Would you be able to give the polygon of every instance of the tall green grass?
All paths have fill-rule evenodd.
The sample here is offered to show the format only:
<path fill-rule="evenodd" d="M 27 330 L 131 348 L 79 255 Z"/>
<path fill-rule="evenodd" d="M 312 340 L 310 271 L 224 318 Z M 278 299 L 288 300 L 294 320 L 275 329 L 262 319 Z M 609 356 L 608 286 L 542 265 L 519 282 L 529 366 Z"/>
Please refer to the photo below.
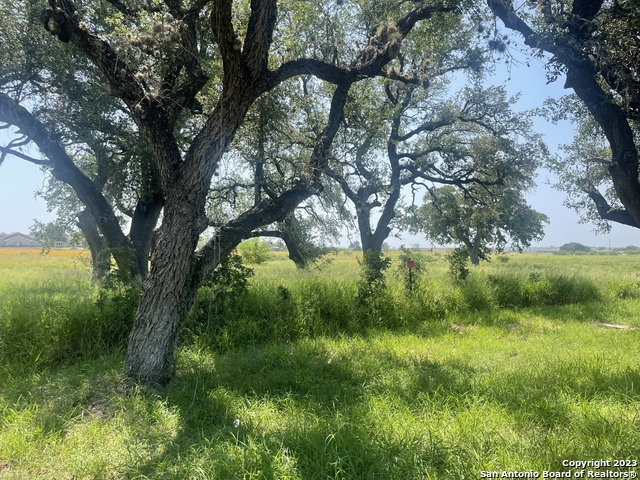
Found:
<path fill-rule="evenodd" d="M 374 302 L 363 305 L 357 301 L 356 280 L 328 279 L 304 272 L 296 283 L 286 277 L 280 282 L 270 277 L 257 279 L 247 293 L 231 303 L 226 303 L 221 311 L 213 290 L 204 288 L 200 291 L 194 309 L 185 329 L 186 341 L 195 336 L 218 351 L 275 341 L 288 341 L 308 337 L 359 333 L 371 328 L 394 329 L 416 327 L 425 322 L 445 319 L 448 315 L 513 308 L 562 305 L 600 301 L 608 293 L 589 280 L 578 276 L 535 271 L 528 274 L 504 272 L 498 273 L 476 272 L 465 283 L 457 283 L 442 273 L 424 277 L 408 291 L 401 279 L 390 277 L 387 291 L 377 295 Z"/>
<path fill-rule="evenodd" d="M 0 459 L 6 459 L 2 478 L 134 478 L 157 479 L 190 478 L 220 479 L 251 478 L 269 479 L 380 478 L 478 478 L 482 470 L 560 470 L 562 459 L 637 458 L 640 453 L 638 408 L 640 376 L 636 359 L 629 355 L 631 347 L 638 342 L 637 333 L 595 329 L 592 323 L 571 322 L 558 326 L 537 315 L 519 315 L 515 329 L 467 324 L 434 333 L 380 333 L 367 336 L 309 339 L 233 351 L 222 355 L 194 346 L 181 349 L 176 380 L 163 391 L 144 391 L 122 379 L 117 358 L 108 357 L 46 371 L 4 386 L 4 427 L 0 439 Z"/>
<path fill-rule="evenodd" d="M 640 297 L 640 256 L 626 257 L 627 263 L 620 263 L 620 257 L 578 257 L 574 264 L 567 263 L 567 258 L 547 255 L 509 256 L 510 262 L 494 262 L 473 270 L 467 282 L 456 283 L 447 275 L 447 264 L 442 255 L 427 255 L 426 271 L 413 286 L 411 293 L 406 290 L 406 270 L 395 268 L 388 274 L 388 291 L 377 296 L 372 304 L 362 305 L 356 301 L 358 274 L 357 255 L 349 252 L 337 255 L 328 269 L 298 272 L 290 261 L 278 257 L 269 265 L 257 267 L 250 289 L 242 296 L 231 299 L 216 298 L 214 290 L 205 287 L 199 292 L 194 310 L 182 328 L 182 342 L 189 343 L 195 341 L 221 352 L 244 346 L 330 335 L 355 334 L 371 328 L 394 329 L 417 327 L 422 323 L 476 311 L 493 311 L 509 308 L 519 309 L 540 306 L 553 306 Z M 125 292 L 101 292 L 91 284 L 89 270 L 74 258 L 62 263 L 60 258 L 17 256 L 3 266 L 6 272 L 0 285 L 0 360 L 31 365 L 101 354 L 124 346 L 135 309 L 135 298 Z M 588 264 L 592 259 L 612 261 L 620 275 L 611 278 L 611 266 Z"/>
<path fill-rule="evenodd" d="M 11 363 L 31 368 L 77 358 L 85 358 L 107 353 L 122 347 L 132 323 L 135 301 L 118 291 L 104 292 L 92 284 L 90 269 L 74 257 L 35 257 L 31 255 L 21 256 L 0 265 L 0 273 L 3 279 L 0 283 L 0 364 Z"/>
<path fill-rule="evenodd" d="M 123 376 L 123 348 L 131 320 L 132 304 L 127 295 L 101 295 L 90 282 L 88 270 L 57 260 L 18 258 L 0 265 L 0 303 L 0 479 L 366 479 L 377 478 L 476 479 L 482 471 L 522 470 L 562 470 L 562 459 L 640 459 L 640 328 L 638 284 L 640 257 L 559 257 L 539 255 L 514 256 L 473 270 L 467 283 L 452 282 L 442 256 L 430 255 L 427 270 L 409 293 L 401 276 L 388 275 L 389 289 L 368 307 L 357 301 L 357 263 L 353 255 L 339 255 L 326 271 L 299 272 L 282 259 L 258 268 L 246 294 L 219 299 L 209 286 L 200 291 L 191 317 L 183 325 L 175 380 L 162 390 L 145 390 Z"/>

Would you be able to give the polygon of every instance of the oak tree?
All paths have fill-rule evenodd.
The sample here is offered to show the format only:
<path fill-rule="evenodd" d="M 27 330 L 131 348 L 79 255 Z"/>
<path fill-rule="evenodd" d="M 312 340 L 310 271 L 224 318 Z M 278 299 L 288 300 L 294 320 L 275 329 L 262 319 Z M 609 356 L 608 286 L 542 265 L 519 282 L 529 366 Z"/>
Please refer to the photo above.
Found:
<path fill-rule="evenodd" d="M 139 211 L 150 220 L 160 202 L 162 206 L 161 222 L 154 235 L 144 236 L 146 241 L 153 237 L 151 267 L 145 280 L 126 353 L 125 370 L 131 376 L 147 383 L 164 383 L 171 377 L 176 362 L 177 332 L 181 318 L 189 312 L 197 290 L 213 270 L 252 231 L 285 218 L 300 203 L 322 189 L 322 174 L 352 85 L 382 73 L 386 65 L 399 55 L 401 44 L 418 22 L 426 21 L 436 13 L 454 9 L 456 2 L 357 2 L 352 9 L 343 9 L 344 16 L 364 20 L 350 25 L 349 43 L 332 34 L 320 42 L 311 40 L 318 30 L 301 28 L 294 10 L 308 6 L 295 1 L 255 0 L 244 2 L 197 0 L 140 2 L 115 0 L 79 4 L 71 0 L 50 0 L 40 15 L 43 33 L 60 42 L 55 44 L 65 59 L 78 58 L 87 66 L 87 74 L 70 77 L 68 81 L 85 85 L 90 78 L 101 90 L 87 92 L 87 99 L 112 98 L 119 107 L 113 119 L 130 121 L 148 153 L 149 174 L 155 176 L 161 201 Z M 287 188 L 272 197 L 265 197 L 219 227 L 213 241 L 196 251 L 199 236 L 209 225 L 206 209 L 212 178 L 255 100 L 279 86 L 302 75 L 312 75 L 324 83 L 330 93 L 328 115 L 302 168 L 297 169 Z M 78 167 L 55 128 L 65 123 L 59 120 L 50 126 L 29 110 L 30 95 L 21 96 L 19 90 L 0 91 L 0 121 L 17 127 L 26 138 L 38 147 L 54 177 L 70 185 L 92 215 L 99 230 L 121 265 L 136 248 L 123 232 L 113 208 L 96 183 Z M 2 152 L 20 156 L 14 143 L 3 148 Z M 324 16 L 311 13 L 318 24 L 329 25 Z M 11 76 L 17 72 L 10 70 L 2 73 L 12 88 Z"/>
<path fill-rule="evenodd" d="M 446 186 L 433 190 L 425 196 L 424 203 L 419 209 L 415 218 L 414 229 L 424 232 L 427 238 L 440 245 L 459 245 L 466 249 L 467 254 L 473 265 L 478 265 L 481 260 L 488 260 L 491 251 L 502 252 L 507 245 L 519 251 L 530 246 L 532 241 L 541 240 L 544 235 L 544 224 L 549 222 L 547 217 L 531 208 L 517 189 L 502 188 L 494 192 L 481 186 L 475 186 L 467 190 L 459 190 L 452 186 Z"/>
<path fill-rule="evenodd" d="M 406 219 L 402 220 L 403 196 L 414 198 L 407 210 L 410 219 L 418 209 L 416 197 L 420 191 L 427 191 L 426 199 L 439 198 L 452 189 L 439 189 L 438 185 L 457 186 L 467 197 L 485 201 L 492 195 L 499 196 L 502 190 L 524 191 L 531 186 L 535 170 L 546 156 L 547 151 L 539 136 L 533 133 L 528 112 L 516 114 L 511 110 L 516 98 L 508 99 L 502 88 L 483 89 L 479 87 L 468 87 L 453 95 L 439 93 L 439 89 L 399 85 L 385 85 L 389 114 L 386 138 L 371 128 L 371 121 L 365 121 L 361 131 L 350 138 L 361 139 L 348 145 L 336 167 L 331 166 L 329 174 L 340 186 L 355 208 L 363 251 L 381 252 L 382 245 L 399 222 L 406 224 Z M 476 238 L 472 235 L 470 253 L 475 262 L 480 248 L 500 240 L 500 224 L 485 227 L 493 233 L 484 232 Z M 469 220 L 461 217 L 455 227 L 456 219 L 453 215 L 446 219 L 451 228 L 469 229 Z M 421 209 L 422 222 L 427 224 L 426 213 L 438 214 L 437 210 Z M 430 238 L 447 243 L 454 241 L 434 233 Z M 526 235 L 515 242 L 526 244 Z M 351 129 L 358 123 L 351 117 Z M 454 240 L 462 242 L 466 237 L 458 236 Z M 433 218 L 434 223 L 442 222 L 443 218 Z"/>

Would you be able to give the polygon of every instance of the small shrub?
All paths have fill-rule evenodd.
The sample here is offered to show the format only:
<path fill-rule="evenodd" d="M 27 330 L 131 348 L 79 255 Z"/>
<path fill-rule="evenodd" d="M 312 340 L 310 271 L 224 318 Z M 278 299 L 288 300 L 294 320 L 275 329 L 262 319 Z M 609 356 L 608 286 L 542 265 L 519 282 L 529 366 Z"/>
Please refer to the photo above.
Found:
<path fill-rule="evenodd" d="M 360 262 L 360 279 L 357 284 L 357 290 L 356 303 L 360 310 L 359 314 L 366 325 L 374 325 L 381 326 L 386 324 L 394 315 L 390 312 L 393 302 L 387 287 L 385 273 L 389 268 L 391 264 L 391 260 L 380 252 L 369 250 L 364 254 L 362 262 Z"/>
<path fill-rule="evenodd" d="M 386 286 L 385 273 L 390 266 L 391 260 L 378 251 L 369 250 L 364 253 L 363 259 L 360 263 L 360 279 L 358 282 L 358 292 L 357 301 L 362 306 L 369 306 L 375 308 L 377 302 L 382 299 L 386 292 Z"/>
<path fill-rule="evenodd" d="M 244 302 L 249 290 L 249 280 L 254 274 L 254 270 L 244 265 L 242 257 L 236 254 L 231 254 L 219 264 L 197 293 L 194 306 L 188 319 L 182 327 L 181 332 L 183 339 L 199 335 L 208 335 L 210 330 L 214 332 L 219 332 L 235 314 L 238 304 Z"/>
<path fill-rule="evenodd" d="M 493 298 L 496 306 L 501 307 L 524 307 L 546 305 L 563 305 L 596 300 L 599 296 L 597 287 L 589 280 L 575 276 L 545 274 L 541 272 L 533 271 L 526 277 L 510 274 L 488 275 L 487 280 L 490 287 L 490 294 Z"/>
<path fill-rule="evenodd" d="M 102 321 L 100 336 L 105 345 L 109 347 L 123 346 L 131 330 L 141 292 L 140 286 L 126 276 L 122 276 L 116 268 L 106 276 L 101 286 L 95 303 Z"/>
<path fill-rule="evenodd" d="M 325 269 L 331 265 L 334 257 L 338 255 L 338 251 L 334 248 L 315 244 L 312 242 L 307 241 L 300 243 L 299 248 L 300 252 L 307 263 L 307 268 L 312 267 L 318 270 L 322 270 Z"/>
<path fill-rule="evenodd" d="M 239 252 L 245 262 L 251 264 L 262 264 L 269 260 L 270 256 L 269 245 L 268 243 L 258 238 L 252 238 L 241 243 L 238 247 Z"/>
<path fill-rule="evenodd" d="M 381 253 L 371 250 L 364 253 L 363 259 L 360 263 L 360 280 L 358 283 L 359 296 L 360 300 L 364 301 L 375 296 L 376 294 L 381 293 L 386 289 L 385 274 L 392 261 Z"/>
<path fill-rule="evenodd" d="M 449 263 L 449 268 L 450 274 L 456 282 L 461 282 L 467 279 L 470 274 L 470 271 L 468 267 L 469 261 L 468 251 L 462 247 L 458 247 L 451 253 L 447 255 L 447 260 Z"/>
<path fill-rule="evenodd" d="M 239 301 L 246 295 L 249 285 L 249 280 L 254 274 L 254 270 L 244 265 L 242 257 L 236 254 L 231 254 L 218 265 L 204 285 L 204 287 L 208 287 L 216 313 L 220 315 L 224 315 L 225 304 L 233 303 Z"/>

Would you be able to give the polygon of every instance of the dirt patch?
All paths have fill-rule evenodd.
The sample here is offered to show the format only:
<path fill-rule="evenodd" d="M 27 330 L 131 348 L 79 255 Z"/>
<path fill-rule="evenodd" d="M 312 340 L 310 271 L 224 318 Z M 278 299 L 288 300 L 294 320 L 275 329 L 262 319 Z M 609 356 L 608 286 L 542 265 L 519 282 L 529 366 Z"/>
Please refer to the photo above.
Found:
<path fill-rule="evenodd" d="M 94 419 L 100 419 L 111 418 L 116 414 L 116 409 L 111 401 L 112 397 L 124 396 L 128 395 L 135 390 L 135 384 L 127 378 L 123 377 L 110 385 L 108 380 L 104 378 L 98 378 L 96 381 L 96 391 L 82 402 L 77 405 L 82 408 L 83 415 L 88 414 Z"/>

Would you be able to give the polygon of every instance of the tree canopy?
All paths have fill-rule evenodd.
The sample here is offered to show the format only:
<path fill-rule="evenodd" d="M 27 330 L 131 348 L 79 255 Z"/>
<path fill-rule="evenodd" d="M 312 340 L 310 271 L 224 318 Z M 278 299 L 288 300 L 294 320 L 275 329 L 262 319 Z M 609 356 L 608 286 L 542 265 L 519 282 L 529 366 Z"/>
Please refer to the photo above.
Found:
<path fill-rule="evenodd" d="M 413 220 L 415 229 L 424 232 L 427 238 L 440 245 L 459 244 L 465 248 L 472 263 L 476 265 L 482 260 L 487 260 L 492 249 L 501 253 L 507 245 L 520 251 L 529 246 L 533 240 L 541 240 L 544 235 L 543 225 L 548 222 L 546 215 L 537 212 L 527 205 L 519 190 L 506 188 L 493 194 L 481 187 L 476 187 L 468 191 L 460 191 L 451 186 L 445 186 L 430 192 Z"/>
<path fill-rule="evenodd" d="M 87 220 L 83 225 L 97 233 L 122 270 L 129 270 L 133 278 L 146 277 L 126 355 L 126 371 L 145 382 L 163 382 L 170 378 L 175 361 L 177 330 L 181 319 L 192 306 L 197 288 L 233 249 L 256 230 L 285 220 L 300 204 L 324 189 L 323 176 L 353 86 L 373 77 L 399 77 L 392 65 L 399 61 L 402 42 L 411 42 L 415 26 L 437 25 L 461 14 L 459 2 L 398 2 L 310 3 L 267 0 L 212 2 L 206 0 L 151 2 L 50 0 L 48 4 L 27 0 L 4 5 L 2 61 L 0 76 L 0 121 L 14 129 L 15 138 L 1 151 L 43 166 L 55 179 L 69 186 L 80 202 L 72 213 Z M 242 145 L 234 142 L 253 111 L 259 113 L 262 98 L 272 91 L 287 91 L 284 109 L 308 101 L 308 107 L 286 117 L 290 138 L 299 138 L 286 155 L 271 156 L 266 143 L 251 155 L 235 155 L 253 164 L 253 200 L 213 223 L 216 229 L 211 241 L 196 251 L 199 236 L 212 222 L 210 215 L 212 178 L 223 167 L 223 159 Z M 43 157 L 36 159 L 19 150 L 28 141 L 36 145 Z M 404 80 L 415 83 L 420 77 L 420 71 Z M 25 54 L 11 58 L 11 47 Z"/>
<path fill-rule="evenodd" d="M 591 248 L 577 242 L 569 242 L 571 243 L 564 244 L 560 247 L 559 248 L 560 251 L 571 252 L 587 252 L 591 250 Z"/>
<path fill-rule="evenodd" d="M 574 185 L 567 188 L 573 194 L 579 192 L 592 203 L 596 212 L 602 219 L 640 228 L 640 182 L 638 176 L 638 121 L 640 117 L 640 78 L 638 74 L 640 39 L 637 34 L 640 23 L 640 10 L 635 0 L 609 2 L 581 0 L 547 0 L 536 2 L 516 2 L 504 0 L 488 0 L 488 5 L 496 16 L 500 18 L 506 27 L 523 35 L 525 44 L 539 55 L 547 53 L 552 56 L 548 66 L 548 73 L 551 81 L 566 75 L 565 87 L 572 89 L 603 133 L 609 148 L 606 158 L 600 157 L 601 148 L 586 152 L 582 149 L 566 160 L 567 168 L 560 166 L 560 170 L 574 170 L 564 178 Z M 577 173 L 570 163 L 575 160 L 575 154 L 581 155 L 581 174 Z M 594 172 L 594 158 L 601 164 L 599 173 Z"/>

